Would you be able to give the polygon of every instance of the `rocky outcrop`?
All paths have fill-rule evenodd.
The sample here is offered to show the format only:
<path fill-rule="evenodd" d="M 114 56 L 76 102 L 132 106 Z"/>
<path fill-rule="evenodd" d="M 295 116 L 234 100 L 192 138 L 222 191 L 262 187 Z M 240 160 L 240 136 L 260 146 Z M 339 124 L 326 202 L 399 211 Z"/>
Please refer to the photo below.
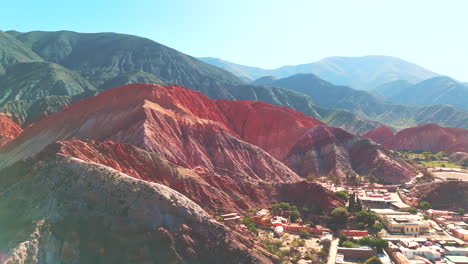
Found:
<path fill-rule="evenodd" d="M 30 127 L 1 155 L 0 166 L 7 166 L 21 159 L 41 152 L 49 145 L 57 141 L 69 141 L 57 144 L 61 153 L 85 160 L 104 164 L 138 178 L 163 183 L 185 194 L 211 212 L 222 207 L 226 210 L 241 210 L 251 207 L 269 204 L 277 188 L 264 188 L 260 186 L 276 183 L 288 183 L 300 181 L 303 179 L 277 159 L 269 154 L 265 150 L 245 141 L 260 145 L 279 156 L 295 143 L 287 137 L 297 137 L 311 126 L 322 122 L 290 109 L 256 102 L 212 100 L 197 92 L 178 86 L 160 86 L 148 84 L 135 84 L 112 89 L 92 98 L 80 101 L 60 113 L 53 115 Z M 334 206 L 333 196 L 328 203 L 317 203 L 317 208 L 326 211 Z M 183 168 L 188 172 L 180 176 Z"/>
<path fill-rule="evenodd" d="M 0 148 L 4 145 L 18 136 L 22 131 L 21 127 L 20 127 L 15 123 L 5 114 L 0 113 Z"/>
<path fill-rule="evenodd" d="M 362 137 L 370 139 L 379 144 L 383 144 L 386 142 L 390 142 L 396 134 L 388 127 L 386 126 L 382 126 L 378 128 L 370 131 L 366 133 L 361 136 Z"/>
<path fill-rule="evenodd" d="M 398 183 L 402 180 L 407 180 L 415 176 L 414 169 L 408 164 L 380 146 L 369 140 L 358 137 L 338 128 L 323 126 L 315 126 L 299 139 L 286 158 L 284 163 L 296 172 L 304 177 L 310 174 L 321 176 L 333 173 L 343 177 L 347 171 L 354 171 L 361 175 L 370 175 L 375 176 L 383 181 L 394 183 Z"/>
<path fill-rule="evenodd" d="M 451 161 L 459 165 L 468 167 L 468 153 L 464 152 L 455 152 L 448 157 L 450 161 Z"/>
<path fill-rule="evenodd" d="M 363 137 L 369 138 L 381 144 L 390 149 L 399 150 L 424 151 L 436 153 L 441 151 L 446 153 L 461 152 L 468 152 L 468 129 L 448 127 L 444 127 L 434 124 L 427 124 L 419 126 L 405 129 L 403 129 L 393 136 L 392 137 L 388 129 L 380 128 L 366 133 Z"/>
<path fill-rule="evenodd" d="M 50 145 L 37 156 L 42 159 L 57 153 L 70 157 L 75 157 L 88 162 L 94 162 L 111 167 L 132 177 L 152 182 L 160 183 L 170 187 L 185 195 L 208 211 L 213 212 L 217 211 L 242 210 L 270 205 L 272 200 L 285 201 L 293 200 L 284 190 L 285 186 L 294 185 L 273 177 L 283 173 L 271 170 L 267 172 L 272 178 L 260 180 L 253 177 L 243 176 L 223 169 L 213 170 L 204 167 L 186 168 L 176 165 L 162 158 L 157 154 L 140 149 L 132 145 L 112 142 L 82 141 L 75 140 L 54 143 Z M 300 199 L 293 199 L 306 204 L 312 212 L 327 212 L 338 206 L 338 202 L 332 194 L 327 192 L 319 185 L 315 183 L 304 181 L 282 164 L 277 166 L 285 167 L 285 173 L 290 172 L 294 178 L 293 182 L 301 182 L 301 188 L 314 189 L 310 196 L 305 196 Z"/>
<path fill-rule="evenodd" d="M 45 159 L 38 160 L 37 158 L 20 161 L 7 169 L 0 171 L 0 203 L 2 230 L 8 231 L 0 233 L 0 251 L 5 253 L 6 263 L 222 263 L 269 263 L 269 260 L 255 253 L 253 242 L 223 225 L 217 223 L 198 205 L 180 193 L 160 184 L 139 180 L 105 166 L 59 155 L 52 155 Z"/>
<path fill-rule="evenodd" d="M 447 181 L 445 182 L 439 182 L 424 184 L 417 186 L 410 191 L 410 196 L 419 201 L 427 201 L 431 204 L 433 209 L 452 209 L 463 208 L 468 211 L 468 182 L 460 181 Z"/>

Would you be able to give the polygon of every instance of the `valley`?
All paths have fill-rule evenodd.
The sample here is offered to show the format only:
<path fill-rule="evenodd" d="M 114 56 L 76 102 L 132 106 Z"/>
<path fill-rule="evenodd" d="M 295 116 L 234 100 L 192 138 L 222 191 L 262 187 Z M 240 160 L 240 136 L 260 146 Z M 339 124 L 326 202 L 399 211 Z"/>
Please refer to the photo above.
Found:
<path fill-rule="evenodd" d="M 468 113 L 464 99 L 466 85 L 412 63 L 391 56 L 330 57 L 311 63 L 268 70 L 236 64 L 210 57 L 196 58 L 145 37 L 116 33 L 83 33 L 72 31 L 9 31 L 0 31 L 0 263 L 278 263 L 461 264 L 466 257 L 468 194 Z"/>

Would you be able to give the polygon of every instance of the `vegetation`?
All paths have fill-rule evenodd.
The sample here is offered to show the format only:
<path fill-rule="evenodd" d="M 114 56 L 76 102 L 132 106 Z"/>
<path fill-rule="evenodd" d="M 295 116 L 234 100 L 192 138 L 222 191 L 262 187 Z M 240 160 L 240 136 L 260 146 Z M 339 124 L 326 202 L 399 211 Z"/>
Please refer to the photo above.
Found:
<path fill-rule="evenodd" d="M 257 234 L 259 233 L 258 229 L 257 229 L 255 224 L 250 217 L 251 216 L 246 215 L 241 221 L 241 223 L 245 225 L 251 233 Z"/>
<path fill-rule="evenodd" d="M 334 194 L 341 200 L 345 202 L 348 201 L 349 197 L 349 193 L 346 191 L 336 191 Z"/>
<path fill-rule="evenodd" d="M 310 238 L 310 234 L 309 232 L 305 230 L 301 230 L 300 235 L 300 236 L 302 239 L 306 239 Z"/>
<path fill-rule="evenodd" d="M 413 163 L 433 167 L 445 167 L 460 168 L 461 166 L 454 163 L 447 158 L 451 154 L 439 152 L 439 153 L 424 152 L 416 151 L 394 151 L 394 153 L 398 154 L 400 158 L 404 159 L 405 161 L 409 161 Z M 421 172 L 423 173 L 423 177 L 419 178 L 421 180 L 426 182 L 429 181 L 433 181 L 433 175 L 428 171 L 424 168 L 421 168 Z"/>
<path fill-rule="evenodd" d="M 384 248 L 388 247 L 388 241 L 379 237 L 371 238 L 373 237 L 366 236 L 358 240 L 358 243 L 361 245 L 366 245 L 376 249 L 378 252 L 382 252 Z"/>
<path fill-rule="evenodd" d="M 272 254 L 277 255 L 279 255 L 279 250 L 282 246 L 282 242 L 279 240 L 270 240 L 268 239 L 263 242 L 263 243 L 266 250 Z"/>
<path fill-rule="evenodd" d="M 364 264 L 382 264 L 381 260 L 376 256 L 374 256 L 370 258 L 365 261 Z"/>
<path fill-rule="evenodd" d="M 424 214 L 423 217 L 424 220 L 426 220 L 430 219 L 430 216 L 428 214 Z"/>
<path fill-rule="evenodd" d="M 285 202 L 280 202 L 282 203 L 276 203 L 270 206 L 270 209 L 273 214 L 279 214 L 283 211 L 290 211 L 290 216 L 291 222 L 295 222 L 300 218 L 301 214 L 298 209 L 297 206 L 291 205 L 289 203 Z M 306 211 L 308 212 L 309 211 L 306 207 Z"/>
<path fill-rule="evenodd" d="M 351 212 L 358 212 L 362 210 L 362 204 L 358 197 L 353 193 L 349 195 L 349 202 L 348 211 Z"/>
<path fill-rule="evenodd" d="M 383 225 L 379 222 L 376 222 L 373 226 L 372 224 L 372 229 L 374 233 L 378 233 L 383 229 Z"/>
<path fill-rule="evenodd" d="M 408 212 L 412 214 L 417 214 L 417 208 L 412 207 L 408 209 Z"/>
<path fill-rule="evenodd" d="M 420 208 L 424 210 L 427 210 L 431 208 L 431 204 L 429 202 L 425 201 L 421 201 L 419 205 Z"/>
<path fill-rule="evenodd" d="M 462 208 L 457 208 L 456 211 L 458 214 L 463 215 L 465 212 L 466 211 Z"/>

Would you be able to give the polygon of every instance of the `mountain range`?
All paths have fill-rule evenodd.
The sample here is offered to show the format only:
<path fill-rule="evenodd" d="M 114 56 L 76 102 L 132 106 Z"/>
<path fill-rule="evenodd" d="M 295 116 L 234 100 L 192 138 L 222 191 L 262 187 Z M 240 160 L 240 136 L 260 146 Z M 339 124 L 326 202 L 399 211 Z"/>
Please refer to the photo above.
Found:
<path fill-rule="evenodd" d="M 429 119 L 463 125 L 466 112 L 447 105 L 419 106 L 392 105 L 378 96 L 343 85 L 335 85 L 311 73 L 295 75 L 284 78 L 264 77 L 252 83 L 231 73 L 148 39 L 124 34 L 109 33 L 45 32 L 41 31 L 27 32 L 7 31 L 0 34 L 1 67 L 0 78 L 0 224 L 0 260 L 10 263 L 277 263 L 281 260 L 268 252 L 262 244 L 254 240 L 252 234 L 240 225 L 219 220 L 222 214 L 237 212 L 241 215 L 252 209 L 269 207 L 275 202 L 287 202 L 327 223 L 334 208 L 346 206 L 338 196 L 313 180 L 323 176 L 338 181 L 348 181 L 354 174 L 358 180 L 377 181 L 384 184 L 397 184 L 411 180 L 418 174 L 418 169 L 389 150 L 398 141 L 403 147 L 431 148 L 436 145 L 444 151 L 464 151 L 467 130 L 429 125 L 405 129 L 396 134 L 377 120 L 403 126 Z M 322 64 L 354 68 L 346 78 L 354 78 L 363 85 L 374 85 L 382 80 L 391 81 L 393 72 L 369 62 L 363 66 L 359 60 L 335 59 Z M 397 77 L 413 82 L 429 73 L 393 58 L 388 58 L 390 66 L 404 69 Z M 358 74 L 358 67 L 376 73 L 372 79 Z M 349 66 L 350 61 L 355 61 L 357 66 Z M 366 137 L 357 136 L 369 131 Z"/>
<path fill-rule="evenodd" d="M 29 53 L 30 61 L 49 61 L 42 63 L 34 62 L 31 67 L 35 67 L 36 75 L 26 75 L 17 70 L 6 71 L 9 65 L 23 60 L 23 57 L 15 57 L 18 52 L 8 52 L 10 58 L 16 58 L 4 63 L 5 73 L 0 79 L 2 89 L 13 92 L 0 105 L 0 112 L 11 114 L 13 120 L 25 126 L 50 114 L 61 110 L 80 99 L 88 97 L 115 86 L 138 82 L 161 84 L 179 84 L 201 92 L 215 99 L 244 100 L 258 100 L 276 105 L 287 106 L 324 121 L 329 125 L 342 128 L 353 133 L 362 134 L 385 124 L 395 127 L 406 127 L 429 122 L 452 126 L 464 126 L 466 113 L 450 106 L 432 106 L 431 115 L 421 115 L 429 111 L 422 108 L 397 108 L 383 111 L 372 109 L 373 112 L 367 113 L 367 107 L 346 107 L 339 103 L 326 104 L 303 93 L 269 85 L 247 84 L 241 79 L 228 72 L 209 65 L 189 56 L 145 38 L 115 33 L 80 33 L 68 31 L 49 32 L 37 31 L 25 33 L 14 31 L 8 31 L 0 36 Z M 9 87 L 9 80 L 19 80 L 32 86 L 28 89 L 50 91 L 43 94 L 36 94 L 26 99 L 16 93 L 19 88 Z M 75 83 L 84 87 L 75 89 L 55 90 L 51 89 L 49 83 L 57 87 L 61 82 L 75 78 Z M 373 103 L 364 98 L 362 104 L 379 105 L 380 102 Z M 52 67 L 57 74 L 47 74 Z M 103 46 L 112 48 L 101 52 Z M 41 78 L 40 82 L 34 81 Z"/>
<path fill-rule="evenodd" d="M 441 104 L 449 104 L 464 110 L 468 110 L 468 87 L 465 85 L 449 77 L 443 76 L 433 77 L 415 84 L 401 80 L 383 84 L 371 91 L 373 93 L 381 97 L 387 101 L 396 104 L 402 104 L 420 106 L 425 106 Z"/>
<path fill-rule="evenodd" d="M 423 151 L 436 153 L 441 151 L 447 153 L 464 152 L 468 153 L 468 129 L 455 128 L 449 127 L 443 127 L 433 124 L 426 124 L 415 127 L 407 128 L 395 133 L 387 127 L 381 127 L 371 131 L 361 136 L 363 137 L 371 139 L 389 149 L 400 150 Z"/>
<path fill-rule="evenodd" d="M 382 84 L 399 80 L 404 80 L 415 83 L 439 75 L 417 65 L 394 57 L 386 56 L 371 55 L 360 57 L 329 57 L 313 63 L 290 66 L 284 66 L 276 69 L 268 70 L 236 64 L 218 58 L 206 57 L 200 59 L 217 67 L 227 70 L 240 77 L 252 81 L 265 76 L 273 76 L 277 78 L 284 78 L 303 73 L 306 74 L 311 73 L 316 75 L 322 79 L 337 85 L 349 86 L 359 90 L 370 90 Z"/>
<path fill-rule="evenodd" d="M 360 116 L 397 128 L 402 128 L 430 123 L 435 123 L 446 126 L 468 128 L 468 112 L 449 105 L 433 105 L 421 107 L 399 104 L 393 104 L 367 91 L 357 90 L 347 86 L 335 85 L 320 78 L 313 74 L 299 74 L 282 79 L 278 79 L 273 77 L 263 77 L 253 82 L 264 85 L 281 87 L 307 95 L 319 106 L 331 109 L 342 109 L 350 111 Z M 458 98 L 454 96 L 460 103 L 465 103 L 464 97 Z M 442 77 L 436 77 L 434 79 L 444 78 Z"/>
<path fill-rule="evenodd" d="M 44 253 L 64 248 L 70 253 L 50 255 L 46 258 L 59 261 L 98 260 L 105 263 L 127 263 L 132 260 L 151 261 L 156 258 L 170 261 L 217 262 L 221 256 L 228 257 L 227 263 L 252 263 L 269 261 L 258 247 L 247 241 L 241 231 L 214 222 L 209 215 L 268 206 L 272 200 L 293 202 L 302 208 L 307 207 L 312 213 L 327 212 L 342 204 L 338 198 L 318 184 L 303 179 L 311 173 L 318 175 L 336 174 L 344 178 L 349 171 L 365 175 L 376 175 L 381 181 L 395 183 L 413 178 L 416 173 L 412 166 L 370 140 L 357 137 L 341 129 L 326 126 L 319 120 L 292 109 L 255 101 L 213 100 L 198 92 L 179 86 L 160 86 L 153 84 L 131 84 L 110 89 L 92 97 L 78 101 L 58 113 L 52 114 L 29 126 L 18 136 L 0 149 L 0 191 L 5 194 L 0 202 L 1 213 L 0 222 L 10 230 L 25 230 L 24 233 L 1 233 L 0 238 L 0 250 L 9 252 L 10 258 L 23 261 L 36 258 L 44 258 Z M 163 255 L 149 255 L 134 249 L 149 246 Z M 28 251 L 21 245 L 34 245 L 34 250 Z M 224 242 L 220 243 L 209 242 L 219 239 Z M 213 256 L 204 252 L 217 252 Z"/>

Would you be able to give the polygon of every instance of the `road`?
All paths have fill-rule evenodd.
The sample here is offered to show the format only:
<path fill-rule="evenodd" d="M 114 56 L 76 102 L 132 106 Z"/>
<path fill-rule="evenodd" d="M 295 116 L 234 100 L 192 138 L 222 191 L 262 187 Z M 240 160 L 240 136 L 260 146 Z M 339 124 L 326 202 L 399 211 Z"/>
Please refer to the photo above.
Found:
<path fill-rule="evenodd" d="M 335 264 L 336 261 L 337 249 L 339 241 L 339 240 L 340 239 L 336 238 L 331 241 L 328 260 L 327 264 Z"/>

